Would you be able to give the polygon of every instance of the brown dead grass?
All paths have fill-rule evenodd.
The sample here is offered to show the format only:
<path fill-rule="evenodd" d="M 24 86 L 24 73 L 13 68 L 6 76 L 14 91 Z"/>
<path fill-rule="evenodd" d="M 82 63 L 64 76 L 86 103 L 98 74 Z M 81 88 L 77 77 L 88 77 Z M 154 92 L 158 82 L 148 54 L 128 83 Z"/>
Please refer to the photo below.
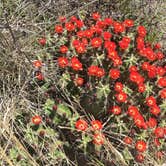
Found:
<path fill-rule="evenodd" d="M 36 50 L 35 43 L 38 38 L 45 35 L 49 32 L 49 28 L 53 26 L 57 21 L 58 16 L 63 15 L 69 16 L 80 11 L 88 12 L 89 11 L 98 11 L 107 15 L 111 14 L 114 18 L 123 16 L 126 17 L 132 13 L 136 16 L 139 15 L 139 19 L 143 18 L 150 22 L 154 21 L 152 18 L 156 16 L 159 20 L 157 24 L 152 25 L 152 30 L 155 30 L 158 34 L 157 39 L 161 38 L 164 46 L 166 46 L 166 42 L 164 42 L 166 38 L 166 17 L 166 2 L 162 1 L 154 1 L 146 0 L 148 1 L 134 0 L 127 1 L 123 0 L 122 1 L 96 0 L 51 0 L 47 1 L 31 0 L 30 1 L 24 0 L 10 0 L 6 1 L 4 0 L 0 2 L 0 140 L 1 144 L 0 151 L 0 165 L 8 165 L 13 166 L 14 164 L 9 155 L 8 151 L 12 146 L 16 146 L 25 153 L 30 165 L 38 166 L 38 164 L 27 150 L 25 145 L 16 137 L 13 131 L 15 116 L 19 114 L 19 112 L 25 112 L 34 111 L 40 109 L 42 98 L 38 98 L 41 93 L 39 88 L 33 89 L 34 90 L 29 89 L 29 83 L 32 78 L 32 66 L 31 61 L 35 59 L 38 54 L 40 54 L 40 50 Z"/>

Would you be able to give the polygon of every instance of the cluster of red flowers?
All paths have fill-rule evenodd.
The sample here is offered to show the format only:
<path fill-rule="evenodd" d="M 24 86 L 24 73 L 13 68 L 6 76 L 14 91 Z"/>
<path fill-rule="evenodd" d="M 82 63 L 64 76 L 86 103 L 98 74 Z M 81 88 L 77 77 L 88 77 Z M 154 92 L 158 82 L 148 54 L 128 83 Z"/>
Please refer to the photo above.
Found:
<path fill-rule="evenodd" d="M 166 135 L 166 128 L 158 122 L 158 118 L 162 111 L 160 107 L 161 101 L 166 99 L 166 66 L 154 63 L 165 58 L 161 50 L 161 46 L 159 43 L 153 44 L 146 42 L 147 29 L 144 26 L 140 25 L 135 29 L 135 24 L 133 20 L 127 19 L 122 22 L 119 22 L 110 18 L 101 19 L 100 13 L 93 13 L 91 18 L 87 21 L 81 20 L 74 16 L 68 20 L 64 17 L 60 17 L 60 24 L 56 25 L 54 29 L 60 39 L 63 35 L 67 40 L 67 42 L 60 46 L 58 50 L 57 64 L 63 72 L 67 72 L 71 71 L 74 76 L 74 80 L 72 80 L 76 86 L 81 86 L 78 88 L 84 88 L 84 84 L 89 83 L 90 78 L 96 78 L 91 80 L 104 81 L 108 83 L 108 78 L 116 93 L 111 96 L 115 103 L 109 107 L 108 112 L 115 115 L 121 114 L 127 108 L 126 114 L 134 121 L 135 127 L 140 129 L 140 131 L 149 129 L 150 128 L 155 137 L 154 142 L 159 146 L 159 140 L 164 138 Z M 87 131 L 85 132 L 93 131 L 93 143 L 100 145 L 104 143 L 104 134 L 101 132 L 102 128 L 102 123 L 97 120 L 91 121 L 91 127 L 88 127 L 88 123 L 84 119 L 79 119 L 74 126 L 80 131 Z M 143 162 L 144 156 L 142 153 L 148 148 L 147 144 L 144 140 L 139 140 L 135 143 L 135 147 L 138 152 L 136 159 Z M 139 97 L 145 101 L 137 106 L 130 95 L 124 89 L 125 86 L 131 88 L 134 93 L 136 85 Z M 138 61 L 129 66 L 125 62 L 125 58 L 130 56 L 131 53 L 138 57 Z M 147 82 L 152 82 L 154 87 L 157 86 L 154 90 L 156 94 L 150 94 L 146 96 L 148 89 L 146 85 Z M 33 66 L 39 70 L 42 66 L 42 61 L 34 61 Z M 125 137 L 124 142 L 131 145 L 133 141 L 131 137 Z M 46 39 L 43 38 L 39 40 L 40 45 L 46 45 Z M 146 115 L 143 114 L 144 110 L 149 108 Z M 124 79 L 124 73 L 126 74 Z"/>
<path fill-rule="evenodd" d="M 134 121 L 136 126 L 140 128 L 146 129 L 147 127 L 147 126 L 144 119 L 142 115 L 139 111 L 139 109 L 135 106 L 130 106 L 129 105 L 128 110 L 127 112 L 129 116 L 133 118 Z"/>
<path fill-rule="evenodd" d="M 93 138 L 93 143 L 97 145 L 101 145 L 104 144 L 105 138 L 104 133 L 103 135 L 101 131 L 103 126 L 102 123 L 98 120 L 92 120 L 90 124 L 91 124 L 91 129 L 90 127 L 89 130 L 90 132 L 92 128 L 93 133 L 94 131 Z M 76 121 L 75 126 L 77 130 L 82 131 L 87 131 L 88 129 L 88 124 L 85 120 L 81 119 L 80 119 Z"/>
<path fill-rule="evenodd" d="M 91 76 L 101 77 L 105 75 L 105 73 L 104 69 L 97 66 L 90 66 L 88 69 L 88 75 Z"/>
<path fill-rule="evenodd" d="M 61 68 L 65 68 L 65 67 L 70 65 L 72 68 L 72 69 L 76 71 L 83 70 L 82 68 L 82 64 L 77 57 L 72 57 L 70 63 L 69 60 L 65 57 L 59 57 L 58 59 L 58 63 Z"/>
<path fill-rule="evenodd" d="M 134 145 L 136 150 L 137 150 L 137 152 L 136 157 L 135 157 L 138 162 L 142 162 L 144 160 L 144 156 L 143 151 L 144 153 L 147 149 L 147 145 L 145 141 L 141 140 L 137 140 L 135 143 L 135 145 Z M 131 138 L 132 137 L 126 136 L 123 140 L 125 144 L 130 145 L 132 145 L 133 143 L 133 139 Z"/>
<path fill-rule="evenodd" d="M 159 107 L 158 107 L 156 103 L 156 99 L 152 96 L 151 96 L 147 98 L 146 97 L 146 102 L 148 106 L 149 106 L 151 110 L 150 111 L 152 114 L 157 116 L 160 112 L 161 112 Z"/>
<path fill-rule="evenodd" d="M 130 80 L 135 83 L 136 83 L 138 87 L 138 91 L 140 92 L 144 92 L 145 90 L 144 79 L 145 81 L 144 77 L 141 76 L 137 70 L 137 67 L 135 66 L 131 66 L 129 70 L 130 72 Z"/>
<path fill-rule="evenodd" d="M 128 37 L 123 37 L 121 41 L 119 41 L 119 45 L 121 49 L 125 49 L 124 50 L 128 48 L 130 43 L 130 38 Z"/>
<path fill-rule="evenodd" d="M 44 80 L 44 77 L 41 71 L 41 69 L 43 65 L 42 61 L 38 60 L 34 60 L 36 61 L 33 61 L 33 65 L 36 71 L 35 73 L 35 77 L 36 79 L 41 81 Z"/>

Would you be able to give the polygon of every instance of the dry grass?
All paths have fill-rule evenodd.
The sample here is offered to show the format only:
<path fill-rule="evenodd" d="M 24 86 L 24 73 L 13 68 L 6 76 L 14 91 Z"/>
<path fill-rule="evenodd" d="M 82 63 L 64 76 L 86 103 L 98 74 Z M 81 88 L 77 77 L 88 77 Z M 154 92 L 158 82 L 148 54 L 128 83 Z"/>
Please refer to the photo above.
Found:
<path fill-rule="evenodd" d="M 44 53 L 36 47 L 36 41 L 39 37 L 47 35 L 52 27 L 57 21 L 58 16 L 63 15 L 69 16 L 78 12 L 81 11 L 87 12 L 98 11 L 107 15 L 111 15 L 114 17 L 127 17 L 132 15 L 137 16 L 139 20 L 147 20 L 146 24 L 150 23 L 152 25 L 150 31 L 156 32 L 154 33 L 155 39 L 151 40 L 161 40 L 166 48 L 166 42 L 164 42 L 166 38 L 166 15 L 166 2 L 159 0 L 149 0 L 145 1 L 141 0 L 124 0 L 120 1 L 114 0 L 58 0 L 6 0 L 8 1 L 2 0 L 0 3 L 0 75 L 0 165 L 4 166 L 5 165 L 13 166 L 22 164 L 17 164 L 17 160 L 14 161 L 9 152 L 12 147 L 16 147 L 21 153 L 27 166 L 33 165 L 34 166 L 41 165 L 31 153 L 27 146 L 27 140 L 21 140 L 16 132 L 20 129 L 19 133 L 23 132 L 27 126 L 16 126 L 15 119 L 20 113 L 34 114 L 36 112 L 41 111 L 41 107 L 43 103 L 44 96 L 42 90 L 38 87 L 31 89 L 31 83 L 33 74 L 32 61 Z M 53 160 L 49 164 L 49 158 L 45 158 L 40 153 L 40 151 L 36 151 L 38 158 L 45 161 L 49 165 L 54 164 Z M 67 157 L 66 160 L 69 165 L 75 165 Z M 51 145 L 55 145 L 56 138 L 53 138 Z M 96 159 L 91 159 L 92 165 L 96 163 Z M 63 163 L 58 163 L 58 165 L 63 165 Z M 100 162 L 98 165 L 102 165 Z"/>

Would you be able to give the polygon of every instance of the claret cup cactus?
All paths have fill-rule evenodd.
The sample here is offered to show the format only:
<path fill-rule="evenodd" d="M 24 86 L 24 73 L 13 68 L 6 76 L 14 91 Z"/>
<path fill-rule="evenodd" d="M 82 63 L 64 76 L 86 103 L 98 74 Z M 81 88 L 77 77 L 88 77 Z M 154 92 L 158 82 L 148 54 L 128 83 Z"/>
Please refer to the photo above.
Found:
<path fill-rule="evenodd" d="M 137 162 L 143 163 L 145 160 L 149 161 L 152 155 L 156 154 L 156 160 L 164 161 L 165 152 L 166 146 L 165 142 L 166 134 L 166 72 L 165 57 L 160 44 L 148 41 L 148 32 L 145 26 L 141 25 L 136 21 L 131 19 L 120 20 L 116 20 L 110 17 L 105 18 L 96 12 L 84 17 L 79 16 L 73 16 L 69 18 L 60 17 L 59 21 L 49 35 L 39 42 L 40 48 L 46 51 L 49 57 L 33 61 L 33 64 L 36 71 L 35 79 L 47 94 L 47 99 L 44 108 L 45 112 L 40 114 L 48 117 L 59 129 L 66 128 L 72 135 L 72 141 L 64 134 L 68 142 L 77 149 L 82 150 L 86 155 L 95 152 L 99 157 L 98 151 L 106 156 L 108 150 L 111 154 L 113 162 L 124 162 L 120 165 L 127 164 L 131 164 Z M 48 71 L 56 71 L 51 75 Z M 45 119 L 41 119 L 43 123 L 47 123 Z M 45 65 L 48 68 L 43 71 Z M 62 133 L 67 132 L 62 129 Z"/>

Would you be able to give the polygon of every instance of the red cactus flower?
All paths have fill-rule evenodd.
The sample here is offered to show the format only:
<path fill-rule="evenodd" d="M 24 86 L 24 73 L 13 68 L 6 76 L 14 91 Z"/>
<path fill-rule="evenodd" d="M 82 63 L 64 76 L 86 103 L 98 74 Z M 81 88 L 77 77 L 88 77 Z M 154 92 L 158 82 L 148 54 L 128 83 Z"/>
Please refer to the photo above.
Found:
<path fill-rule="evenodd" d="M 144 37 L 138 36 L 136 39 L 137 44 L 143 44 L 145 41 Z M 143 48 L 144 48 L 144 47 L 143 46 Z"/>
<path fill-rule="evenodd" d="M 129 68 L 129 72 L 137 72 L 138 70 L 138 68 L 137 67 L 133 65 L 134 66 L 130 66 Z"/>
<path fill-rule="evenodd" d="M 112 36 L 113 35 L 109 32 L 103 32 L 103 36 L 104 40 L 110 40 L 110 39 Z"/>
<path fill-rule="evenodd" d="M 60 25 L 56 25 L 55 28 L 55 32 L 58 33 L 63 33 L 63 27 Z"/>
<path fill-rule="evenodd" d="M 82 40 L 81 40 L 84 45 L 87 46 L 88 44 L 88 40 L 86 38 L 82 38 Z"/>
<path fill-rule="evenodd" d="M 66 67 L 67 65 L 68 67 L 68 63 L 69 63 L 67 58 L 65 57 L 59 57 L 58 60 L 58 65 L 62 68 Z"/>
<path fill-rule="evenodd" d="M 130 137 L 126 136 L 123 140 L 124 143 L 131 145 L 133 141 L 134 140 Z"/>
<path fill-rule="evenodd" d="M 85 36 L 85 32 L 81 30 L 77 32 L 77 37 L 81 38 Z"/>
<path fill-rule="evenodd" d="M 123 90 L 123 84 L 120 82 L 116 82 L 114 87 L 115 91 L 119 92 Z"/>
<path fill-rule="evenodd" d="M 99 13 L 95 12 L 97 13 L 93 13 L 92 16 L 92 18 L 95 20 L 97 20 L 101 17 Z"/>
<path fill-rule="evenodd" d="M 35 125 L 39 125 L 42 121 L 42 120 L 41 116 L 37 115 L 36 115 L 32 117 L 32 123 Z"/>
<path fill-rule="evenodd" d="M 97 133 L 93 135 L 93 143 L 97 145 L 103 145 L 105 141 L 105 137 L 104 134 L 100 133 Z"/>
<path fill-rule="evenodd" d="M 158 138 L 164 138 L 165 133 L 164 128 L 160 127 L 157 127 L 154 131 L 155 136 Z"/>
<path fill-rule="evenodd" d="M 143 62 L 141 66 L 143 70 L 148 71 L 148 70 L 150 66 L 149 62 Z"/>
<path fill-rule="evenodd" d="M 40 81 L 44 80 L 44 77 L 42 73 L 40 72 L 36 74 L 36 78 Z"/>
<path fill-rule="evenodd" d="M 138 92 L 142 93 L 146 90 L 146 86 L 144 84 L 140 84 L 139 86 L 138 84 Z"/>
<path fill-rule="evenodd" d="M 127 114 L 128 112 L 129 116 L 133 117 L 133 118 L 137 116 L 139 113 L 139 111 L 137 107 L 135 106 L 129 106 L 128 109 Z"/>
<path fill-rule="evenodd" d="M 38 60 L 34 60 L 36 61 L 33 61 L 33 65 L 35 68 L 39 68 L 42 67 L 42 61 Z"/>
<path fill-rule="evenodd" d="M 127 100 L 127 94 L 121 91 L 120 93 L 119 91 L 119 93 L 115 95 L 118 102 L 126 102 Z"/>
<path fill-rule="evenodd" d="M 103 29 L 104 29 L 106 25 L 104 21 L 100 20 L 99 19 L 96 23 L 97 30 L 96 28 L 97 31 L 95 31 L 99 34 L 101 34 Z"/>
<path fill-rule="evenodd" d="M 68 48 L 68 47 L 64 45 L 60 47 L 60 52 L 65 54 L 66 52 L 67 54 Z"/>
<path fill-rule="evenodd" d="M 154 142 L 153 140 L 155 146 L 157 146 L 157 147 L 161 145 L 159 138 L 154 138 Z"/>
<path fill-rule="evenodd" d="M 157 85 L 160 87 L 166 87 L 166 77 L 160 77 L 157 82 Z"/>
<path fill-rule="evenodd" d="M 153 128 L 157 126 L 157 120 L 154 118 L 149 118 L 149 121 L 148 119 L 147 124 L 149 128 Z"/>
<path fill-rule="evenodd" d="M 161 52 L 157 52 L 156 55 L 158 60 L 160 60 L 164 58 L 164 54 Z"/>
<path fill-rule="evenodd" d="M 118 22 L 114 22 L 113 24 L 115 33 L 121 33 L 125 31 L 125 28 L 123 24 Z"/>
<path fill-rule="evenodd" d="M 97 75 L 98 67 L 99 66 L 90 66 L 88 69 L 88 75 L 91 76 L 96 76 Z"/>
<path fill-rule="evenodd" d="M 142 37 L 138 37 L 136 43 L 137 41 L 137 46 L 136 46 L 139 51 L 140 55 L 142 55 L 144 51 L 143 51 L 145 47 L 144 39 Z"/>
<path fill-rule="evenodd" d="M 120 75 L 120 71 L 117 69 L 110 69 L 109 74 L 110 78 L 114 79 L 118 79 Z"/>
<path fill-rule="evenodd" d="M 119 41 L 119 44 L 120 48 L 124 50 L 128 48 L 129 44 L 129 43 L 123 41 Z"/>
<path fill-rule="evenodd" d="M 140 113 L 135 116 L 134 117 L 134 122 L 135 124 L 138 128 L 147 129 L 147 124 L 146 124 L 144 119 L 142 115 Z"/>
<path fill-rule="evenodd" d="M 104 44 L 104 46 L 109 52 L 114 51 L 115 51 L 116 47 L 116 46 L 115 42 L 107 41 L 105 41 Z"/>
<path fill-rule="evenodd" d="M 76 121 L 75 125 L 76 129 L 82 131 L 86 131 L 88 127 L 88 125 L 86 121 L 82 119 L 80 119 Z"/>
<path fill-rule="evenodd" d="M 72 42 L 72 46 L 75 47 L 79 45 L 81 43 L 80 40 L 74 39 Z"/>
<path fill-rule="evenodd" d="M 68 21 L 65 25 L 66 30 L 70 32 L 70 31 L 74 31 L 75 29 L 75 27 L 73 23 L 69 22 Z"/>
<path fill-rule="evenodd" d="M 76 85 L 81 86 L 83 85 L 84 81 L 84 79 L 80 77 L 76 78 L 75 81 Z"/>
<path fill-rule="evenodd" d="M 97 71 L 96 76 L 99 77 L 103 77 L 105 74 L 105 72 L 103 68 L 98 68 Z"/>
<path fill-rule="evenodd" d="M 148 77 L 151 78 L 155 78 L 157 76 L 156 67 L 156 66 L 151 65 L 148 69 Z"/>
<path fill-rule="evenodd" d="M 138 140 L 135 145 L 136 150 L 140 151 L 138 152 L 143 152 L 147 149 L 147 145 L 146 145 L 145 141 L 141 140 Z"/>
<path fill-rule="evenodd" d="M 84 22 L 80 20 L 76 20 L 76 22 L 75 20 L 77 28 L 82 28 L 84 26 Z"/>
<path fill-rule="evenodd" d="M 130 38 L 128 37 L 123 37 L 121 41 L 119 41 L 119 45 L 121 49 L 125 49 L 124 50 L 128 48 L 130 43 Z"/>
<path fill-rule="evenodd" d="M 96 130 L 101 130 L 103 126 L 102 125 L 101 121 L 97 120 L 92 120 L 91 123 L 93 129 Z"/>
<path fill-rule="evenodd" d="M 127 27 L 133 27 L 134 25 L 134 21 L 130 19 L 126 19 L 123 23 L 124 26 Z"/>
<path fill-rule="evenodd" d="M 166 88 L 164 89 L 163 89 L 159 92 L 160 96 L 162 99 L 166 99 Z"/>
<path fill-rule="evenodd" d="M 82 64 L 77 57 L 72 57 L 71 62 L 71 67 L 74 69 L 72 70 L 80 71 L 78 70 L 83 70 L 82 65 Z"/>
<path fill-rule="evenodd" d="M 160 66 L 156 68 L 156 73 L 160 76 L 164 76 L 166 73 L 166 69 L 164 67 L 160 67 Z"/>
<path fill-rule="evenodd" d="M 38 43 L 43 46 L 46 44 L 46 38 L 42 38 L 38 40 Z"/>
<path fill-rule="evenodd" d="M 94 37 L 91 41 L 91 43 L 92 47 L 97 48 L 101 46 L 102 44 L 102 39 L 97 37 L 95 39 Z"/>
<path fill-rule="evenodd" d="M 81 54 L 86 52 L 86 48 L 84 43 L 81 43 L 76 46 L 75 47 L 77 53 Z"/>
<path fill-rule="evenodd" d="M 145 37 L 146 35 L 146 28 L 143 26 L 138 26 L 138 29 L 137 30 L 140 37 Z"/>
<path fill-rule="evenodd" d="M 144 156 L 142 153 L 138 153 L 140 154 L 137 154 L 135 158 L 137 162 L 143 162 L 145 157 Z"/>
<path fill-rule="evenodd" d="M 75 16 L 71 16 L 70 21 L 74 23 L 75 22 L 77 21 L 77 17 Z"/>
<path fill-rule="evenodd" d="M 112 114 L 119 115 L 121 112 L 121 108 L 118 106 L 114 106 L 108 111 L 110 112 L 114 113 Z"/>
<path fill-rule="evenodd" d="M 161 48 L 161 44 L 160 43 L 156 43 L 154 46 L 155 49 L 160 49 Z"/>
<path fill-rule="evenodd" d="M 112 18 L 105 18 L 104 20 L 105 24 L 109 26 L 113 24 L 113 22 Z"/>
<path fill-rule="evenodd" d="M 66 17 L 64 16 L 60 16 L 59 19 L 59 21 L 63 23 L 64 22 L 66 21 Z"/>
<path fill-rule="evenodd" d="M 109 49 L 111 48 L 108 48 L 108 58 L 112 59 L 113 60 L 116 58 L 118 58 L 118 54 L 117 51 L 113 51 L 115 50 L 111 51 Z"/>
<path fill-rule="evenodd" d="M 156 105 L 155 105 L 151 107 L 150 111 L 153 115 L 158 116 L 158 115 L 161 111 L 160 108 Z"/>
<path fill-rule="evenodd" d="M 91 38 L 92 38 L 92 37 L 94 33 L 94 31 L 90 29 L 86 30 L 84 32 L 84 37 Z"/>
<path fill-rule="evenodd" d="M 156 104 L 156 98 L 155 100 L 154 96 L 149 96 L 151 97 L 147 97 L 146 100 L 146 104 L 150 107 L 157 105 Z"/>
<path fill-rule="evenodd" d="M 122 59 L 118 56 L 113 58 L 112 59 L 114 68 L 115 67 L 122 65 Z"/>
<path fill-rule="evenodd" d="M 130 76 L 129 77 L 132 82 L 134 82 L 139 85 L 139 84 L 143 84 L 144 80 L 144 76 L 143 78 L 138 72 L 131 71 L 133 72 L 130 72 Z"/>

